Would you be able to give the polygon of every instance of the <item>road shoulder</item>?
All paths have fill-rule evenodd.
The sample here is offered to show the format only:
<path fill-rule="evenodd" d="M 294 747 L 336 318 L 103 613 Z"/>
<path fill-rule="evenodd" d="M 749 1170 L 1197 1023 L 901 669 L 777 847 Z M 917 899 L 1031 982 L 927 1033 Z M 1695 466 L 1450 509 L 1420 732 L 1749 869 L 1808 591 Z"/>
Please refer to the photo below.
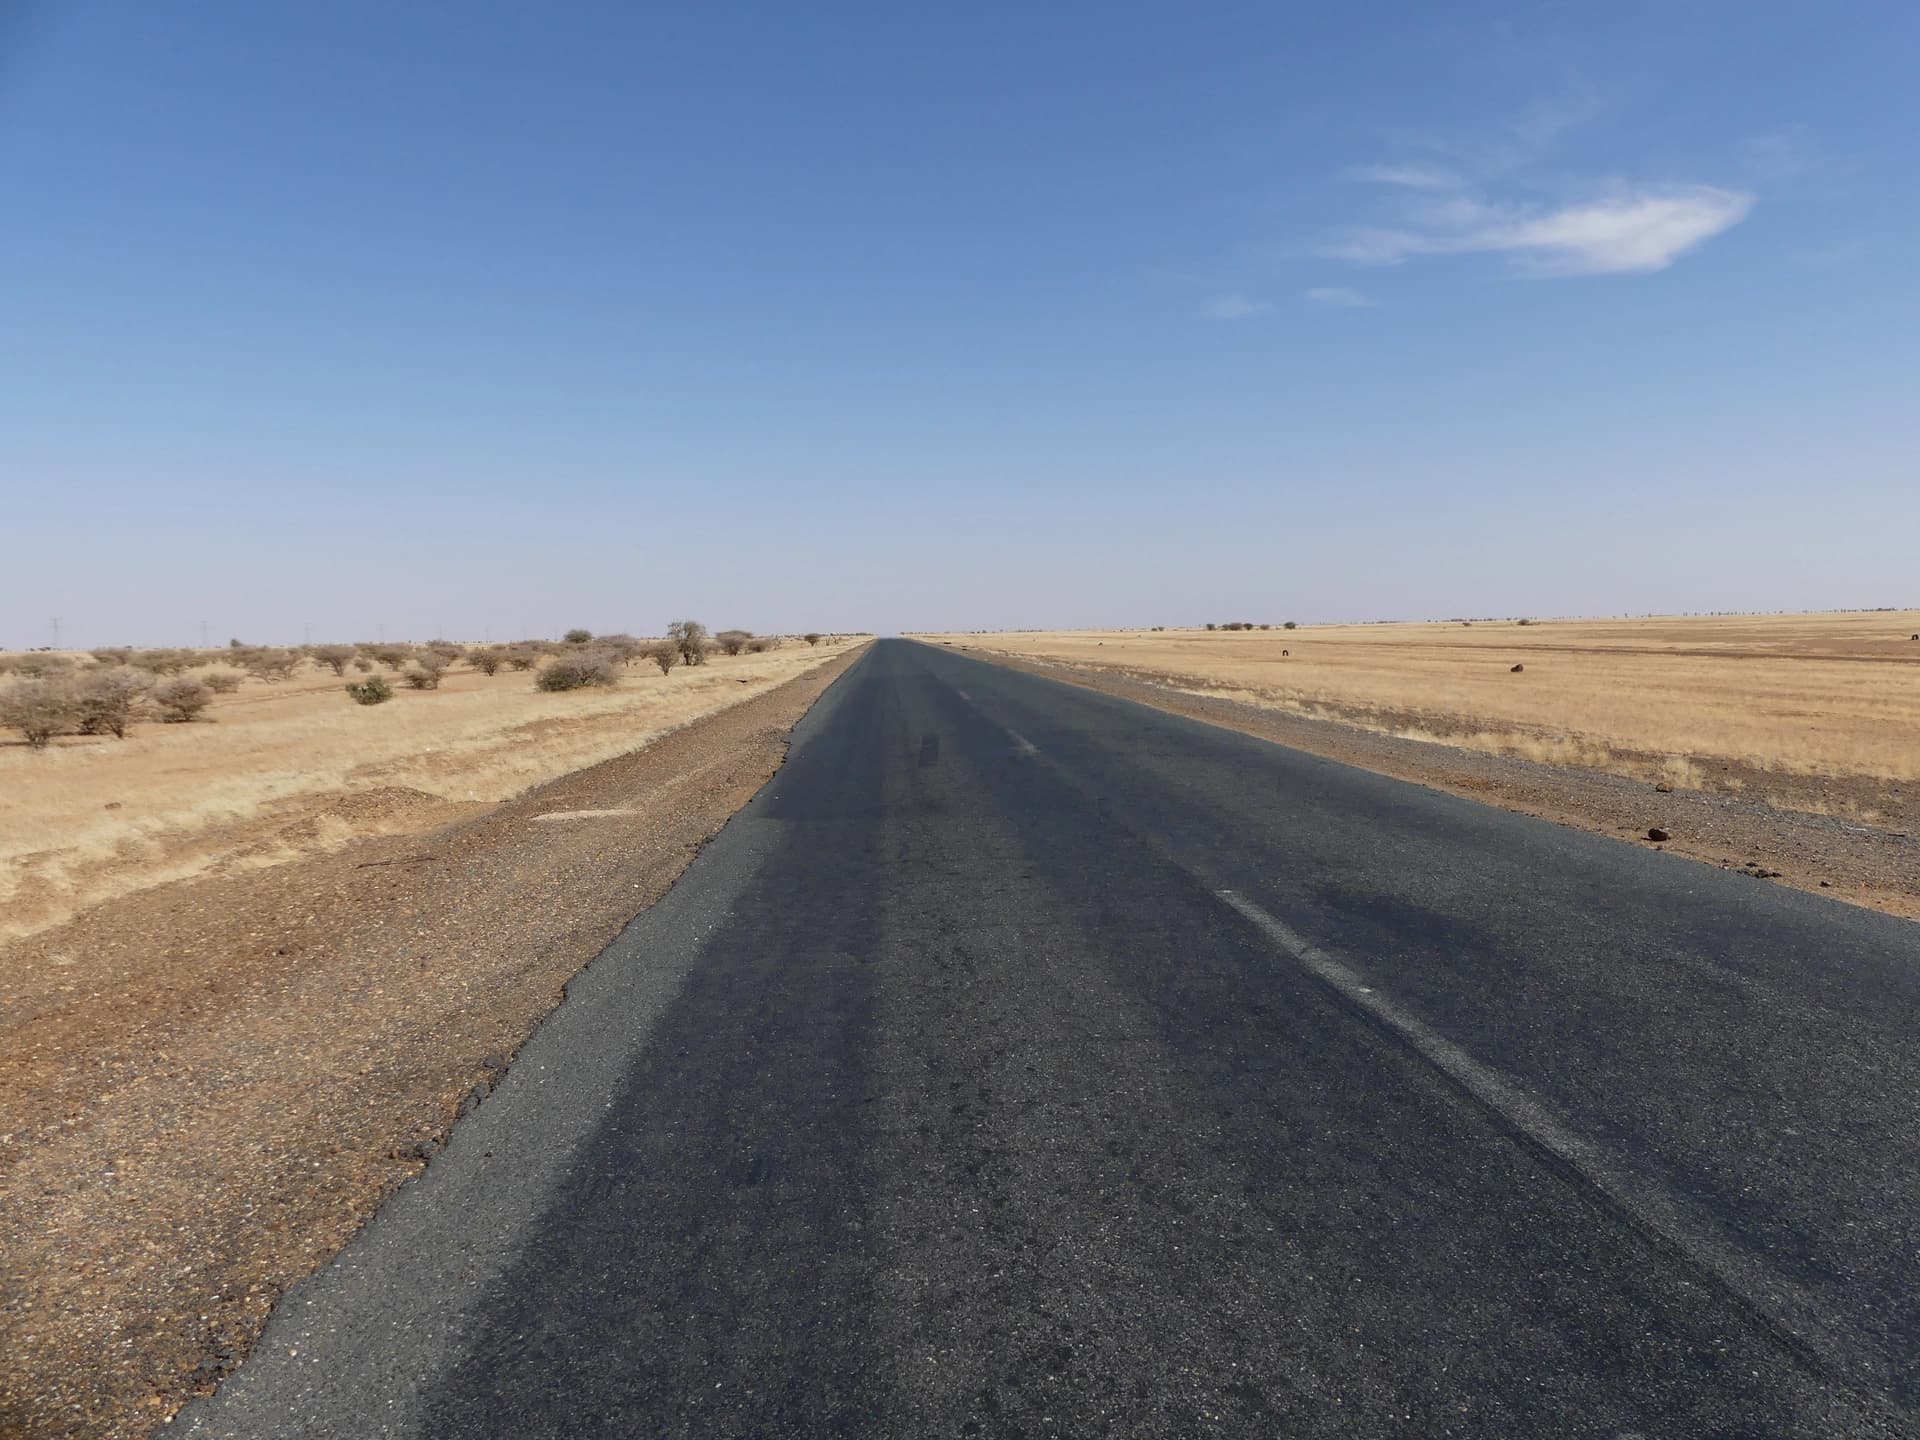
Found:
<path fill-rule="evenodd" d="M 371 839 L 308 862 L 141 892 L 34 939 L 62 980 L 0 1023 L 0 1435 L 132 1437 L 145 1434 L 230 1372 L 253 1345 L 280 1294 L 332 1257 L 395 1189 L 426 1166 L 458 1117 L 487 1095 L 574 975 L 673 884 L 697 852 L 781 765 L 792 728 L 863 649 L 603 764 L 559 778 L 477 817 L 429 833 Z"/>

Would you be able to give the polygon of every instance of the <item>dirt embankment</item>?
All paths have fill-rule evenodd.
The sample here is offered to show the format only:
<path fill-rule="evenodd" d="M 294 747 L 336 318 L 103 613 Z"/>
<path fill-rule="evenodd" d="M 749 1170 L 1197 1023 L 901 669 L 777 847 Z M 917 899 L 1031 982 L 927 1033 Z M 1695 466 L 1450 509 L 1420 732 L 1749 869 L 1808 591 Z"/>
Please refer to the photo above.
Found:
<path fill-rule="evenodd" d="M 1093 667 L 1021 658 L 981 647 L 995 662 L 1268 739 L 1315 754 L 1570 826 L 1651 845 L 1754 876 L 1757 881 L 1788 884 L 1909 918 L 1920 919 L 1920 784 L 1902 781 L 1809 777 L 1768 771 L 1727 761 L 1702 761 L 1695 787 L 1655 788 L 1659 782 L 1412 740 L 1241 701 L 1189 693 L 1170 684 Z M 1660 775 L 1661 756 L 1643 756 L 1648 775 Z M 1655 829 L 1669 837 L 1661 842 L 1647 838 Z M 1852 817 L 1873 814 L 1873 824 Z"/>
<path fill-rule="evenodd" d="M 267 869 L 168 885 L 117 900 L 0 951 L 0 1396 L 0 1438 L 142 1436 L 227 1373 L 251 1347 L 278 1295 L 337 1251 L 391 1190 L 421 1169 L 463 1107 L 492 1084 L 570 978 L 679 876 L 696 852 L 781 764 L 791 727 L 858 651 L 647 745 L 435 831 L 360 840 L 333 854 Z"/>

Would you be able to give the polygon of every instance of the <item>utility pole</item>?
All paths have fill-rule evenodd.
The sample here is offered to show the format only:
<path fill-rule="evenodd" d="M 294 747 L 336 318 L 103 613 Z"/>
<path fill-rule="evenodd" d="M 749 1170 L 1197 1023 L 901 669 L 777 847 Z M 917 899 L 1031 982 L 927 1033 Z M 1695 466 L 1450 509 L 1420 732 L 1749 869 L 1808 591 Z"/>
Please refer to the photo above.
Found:
<path fill-rule="evenodd" d="M 51 621 L 52 641 L 52 649 L 56 650 L 60 649 L 60 627 L 61 621 L 59 617 L 53 617 Z"/>

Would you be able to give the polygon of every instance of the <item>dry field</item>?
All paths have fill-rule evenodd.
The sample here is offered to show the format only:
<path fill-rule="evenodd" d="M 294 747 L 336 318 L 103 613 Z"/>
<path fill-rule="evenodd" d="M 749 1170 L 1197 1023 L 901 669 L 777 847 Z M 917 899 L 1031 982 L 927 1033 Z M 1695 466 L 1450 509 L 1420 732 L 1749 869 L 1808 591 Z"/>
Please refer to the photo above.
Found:
<path fill-rule="evenodd" d="M 1315 626 L 1289 631 L 1050 632 L 926 637 L 1001 653 L 1088 666 L 1201 694 L 1227 697 L 1408 738 L 1663 781 L 1677 787 L 1741 789 L 1768 775 L 1795 782 L 1796 808 L 1822 808 L 1822 781 L 1852 782 L 1833 789 L 1832 808 L 1870 821 L 1874 783 L 1920 781 L 1920 640 L 1920 611 L 1775 616 Z"/>
<path fill-rule="evenodd" d="M 336 676 L 311 664 L 279 684 L 250 679 L 190 724 L 139 724 L 123 739 L 68 735 L 35 752 L 10 733 L 0 738 L 0 945 L 60 923 L 89 906 L 172 880 L 273 865 L 329 851 L 357 837 L 420 830 L 471 814 L 553 777 L 607 760 L 702 716 L 770 689 L 848 650 L 844 640 L 813 647 L 795 641 L 763 654 L 713 655 L 705 665 L 662 673 L 644 660 L 625 668 L 617 687 L 538 693 L 529 674 L 505 670 L 491 677 L 457 665 L 436 691 L 399 688 L 391 702 L 368 708 L 351 703 Z"/>

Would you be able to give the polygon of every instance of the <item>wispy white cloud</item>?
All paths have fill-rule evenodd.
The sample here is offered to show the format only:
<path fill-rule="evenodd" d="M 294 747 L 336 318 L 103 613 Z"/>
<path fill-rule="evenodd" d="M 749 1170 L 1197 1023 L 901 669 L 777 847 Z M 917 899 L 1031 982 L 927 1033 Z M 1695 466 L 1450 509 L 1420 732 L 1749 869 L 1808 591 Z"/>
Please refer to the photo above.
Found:
<path fill-rule="evenodd" d="M 1357 290 L 1346 287 L 1315 287 L 1304 291 L 1304 298 L 1309 306 L 1321 309 L 1343 309 L 1374 308 L 1378 303 L 1375 299 Z"/>
<path fill-rule="evenodd" d="M 1351 230 L 1332 247 L 1331 254 L 1364 264 L 1395 264 L 1422 254 L 1503 253 L 1529 274 L 1557 276 L 1644 273 L 1661 270 L 1701 244 L 1744 220 L 1755 204 L 1752 194 L 1697 185 L 1620 188 L 1598 199 L 1551 208 L 1518 204 L 1492 204 L 1462 193 L 1416 209 L 1404 227 L 1364 227 Z"/>
<path fill-rule="evenodd" d="M 1222 320 L 1236 320 L 1249 318 L 1270 312 L 1273 308 L 1272 302 L 1239 294 L 1230 294 L 1215 298 L 1206 305 L 1204 312 L 1207 317 Z"/>
<path fill-rule="evenodd" d="M 1354 166 L 1343 172 L 1345 177 L 1353 181 L 1391 185 L 1422 190 L 1443 190 L 1460 188 L 1464 182 L 1456 172 L 1442 167 L 1417 163 L 1413 164 Z"/>

